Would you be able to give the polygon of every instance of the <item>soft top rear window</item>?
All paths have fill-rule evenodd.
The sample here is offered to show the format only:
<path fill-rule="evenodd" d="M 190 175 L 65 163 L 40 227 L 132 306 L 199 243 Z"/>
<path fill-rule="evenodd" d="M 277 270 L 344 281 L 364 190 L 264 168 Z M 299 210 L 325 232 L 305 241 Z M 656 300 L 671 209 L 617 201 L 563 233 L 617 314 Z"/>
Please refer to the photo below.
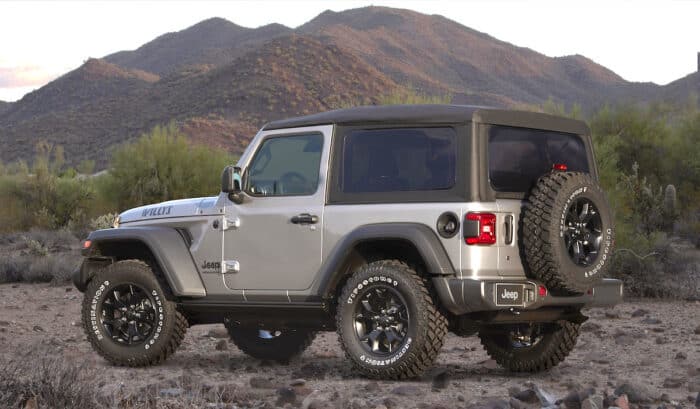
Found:
<path fill-rule="evenodd" d="M 580 136 L 573 134 L 551 131 L 494 125 L 489 130 L 489 177 L 492 188 L 498 192 L 525 192 L 529 191 L 538 178 L 551 170 L 554 164 L 565 164 L 569 171 L 589 172 L 588 160 L 584 142 Z"/>

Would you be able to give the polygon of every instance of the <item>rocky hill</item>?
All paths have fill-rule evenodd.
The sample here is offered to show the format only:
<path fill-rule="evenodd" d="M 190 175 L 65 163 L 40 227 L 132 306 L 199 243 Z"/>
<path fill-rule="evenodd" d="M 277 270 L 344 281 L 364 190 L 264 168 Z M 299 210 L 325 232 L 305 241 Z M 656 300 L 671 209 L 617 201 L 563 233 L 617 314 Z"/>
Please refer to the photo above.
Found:
<path fill-rule="evenodd" d="M 459 24 L 444 17 L 382 7 L 370 7 L 340 12 L 326 11 L 295 30 L 275 24 L 253 29 L 242 27 L 220 18 L 208 19 L 182 31 L 165 34 L 133 51 L 123 51 L 90 61 L 10 105 L 0 103 L 0 159 L 6 162 L 20 158 L 31 159 L 34 145 L 42 139 L 65 146 L 68 160 L 97 159 L 99 168 L 105 166 L 112 147 L 139 135 L 156 124 L 177 120 L 192 139 L 240 153 L 260 125 L 269 120 L 330 109 L 349 104 L 376 102 L 378 96 L 412 87 L 429 94 L 452 94 L 453 102 L 507 107 L 538 104 L 550 98 L 566 104 L 579 103 L 589 110 L 603 103 L 630 100 L 681 99 L 700 87 L 700 78 L 694 74 L 662 88 L 653 84 L 629 83 L 608 69 L 580 55 L 552 58 L 529 49 L 515 46 Z"/>
<path fill-rule="evenodd" d="M 0 115 L 6 111 L 10 109 L 12 104 L 8 102 L 2 101 L 0 101 Z"/>
<path fill-rule="evenodd" d="M 105 57 L 106 61 L 127 68 L 144 70 L 158 74 L 166 74 L 188 66 L 205 64 L 220 65 L 230 62 L 244 53 L 274 38 L 292 33 L 292 29 L 278 24 L 273 24 L 254 29 L 242 27 L 221 18 L 210 18 L 179 32 L 165 34 L 133 51 L 123 51 Z"/>
<path fill-rule="evenodd" d="M 178 122 L 193 139 L 235 152 L 241 152 L 262 122 L 287 116 L 316 112 L 334 107 L 346 100 L 358 101 L 367 96 L 387 94 L 398 87 L 396 83 L 356 56 L 330 44 L 324 44 L 312 38 L 291 35 L 273 40 L 265 46 L 242 55 L 233 63 L 219 66 L 207 65 L 196 66 L 161 77 L 141 71 L 128 70 L 102 60 L 91 59 L 82 66 L 25 97 L 0 117 L 0 139 L 7 148 L 0 153 L 6 162 L 16 157 L 30 158 L 35 143 L 43 138 L 64 146 L 67 158 L 74 162 L 89 158 L 96 159 L 101 166 L 106 165 L 112 147 L 135 136 L 157 124 L 173 120 Z"/>

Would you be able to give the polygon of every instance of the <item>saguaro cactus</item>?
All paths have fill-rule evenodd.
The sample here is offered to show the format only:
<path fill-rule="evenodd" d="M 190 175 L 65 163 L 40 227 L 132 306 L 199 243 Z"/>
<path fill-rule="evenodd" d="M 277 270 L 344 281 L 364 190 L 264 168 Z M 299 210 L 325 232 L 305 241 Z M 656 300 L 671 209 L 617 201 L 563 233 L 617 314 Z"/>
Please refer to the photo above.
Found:
<path fill-rule="evenodd" d="M 675 186 L 672 183 L 666 186 L 664 193 L 664 209 L 667 215 L 671 215 L 675 216 L 677 213 L 677 194 Z"/>

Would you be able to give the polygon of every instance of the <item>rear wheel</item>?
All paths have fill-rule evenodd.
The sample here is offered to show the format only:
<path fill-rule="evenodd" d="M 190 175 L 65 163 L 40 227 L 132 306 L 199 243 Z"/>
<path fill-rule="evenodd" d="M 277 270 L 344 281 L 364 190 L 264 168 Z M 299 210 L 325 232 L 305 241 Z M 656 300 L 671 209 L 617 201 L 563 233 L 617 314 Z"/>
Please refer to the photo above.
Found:
<path fill-rule="evenodd" d="M 344 288 L 338 305 L 337 318 L 337 329 L 346 355 L 363 374 L 371 378 L 394 379 L 417 377 L 431 366 L 441 349 L 447 330 L 446 319 L 437 309 L 428 290 L 427 284 L 409 265 L 397 260 L 380 260 L 367 265 L 355 273 L 348 281 Z"/>
<path fill-rule="evenodd" d="M 316 336 L 316 332 L 305 330 L 266 330 L 250 327 L 241 326 L 228 320 L 225 324 L 232 341 L 241 351 L 255 358 L 263 360 L 272 360 L 280 362 L 287 362 L 297 356 L 302 354 L 304 350 L 310 346 Z"/>
<path fill-rule="evenodd" d="M 487 326 L 480 331 L 479 336 L 486 351 L 498 364 L 513 372 L 537 372 L 547 370 L 562 362 L 574 347 L 579 333 L 579 324 L 561 320 L 554 323 L 537 323 Z"/>

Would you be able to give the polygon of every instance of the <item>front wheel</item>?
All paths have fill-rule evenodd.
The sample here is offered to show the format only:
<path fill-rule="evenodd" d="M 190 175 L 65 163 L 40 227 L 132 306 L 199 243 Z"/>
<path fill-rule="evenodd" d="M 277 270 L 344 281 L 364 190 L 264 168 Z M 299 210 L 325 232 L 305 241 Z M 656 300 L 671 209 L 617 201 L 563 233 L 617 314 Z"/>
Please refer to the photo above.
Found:
<path fill-rule="evenodd" d="M 82 321 L 88 339 L 96 351 L 112 364 L 132 367 L 153 365 L 162 362 L 177 349 L 184 337 L 188 324 L 186 319 L 176 308 L 175 303 L 167 300 L 164 292 L 150 267 L 140 260 L 125 260 L 114 263 L 100 272 L 91 280 L 86 289 L 82 306 Z"/>
<path fill-rule="evenodd" d="M 241 326 L 232 321 L 226 321 L 225 325 L 232 341 L 241 351 L 255 358 L 263 360 L 271 360 L 281 362 L 286 362 L 299 355 L 310 346 L 316 336 L 316 332 L 301 329 L 295 330 L 266 330 L 250 327 Z"/>
<path fill-rule="evenodd" d="M 538 372 L 550 369 L 564 360 L 574 347 L 578 337 L 580 325 L 567 321 L 561 320 L 554 323 L 539 323 L 486 326 L 479 332 L 479 336 L 486 351 L 499 365 L 513 372 Z"/>
<path fill-rule="evenodd" d="M 442 346 L 447 330 L 446 319 L 437 309 L 430 295 L 425 281 L 409 266 L 399 260 L 381 260 L 369 264 L 358 271 L 349 279 L 342 292 L 337 311 L 337 328 L 346 355 L 365 376 L 383 379 L 400 379 L 417 377 L 432 365 Z"/>

